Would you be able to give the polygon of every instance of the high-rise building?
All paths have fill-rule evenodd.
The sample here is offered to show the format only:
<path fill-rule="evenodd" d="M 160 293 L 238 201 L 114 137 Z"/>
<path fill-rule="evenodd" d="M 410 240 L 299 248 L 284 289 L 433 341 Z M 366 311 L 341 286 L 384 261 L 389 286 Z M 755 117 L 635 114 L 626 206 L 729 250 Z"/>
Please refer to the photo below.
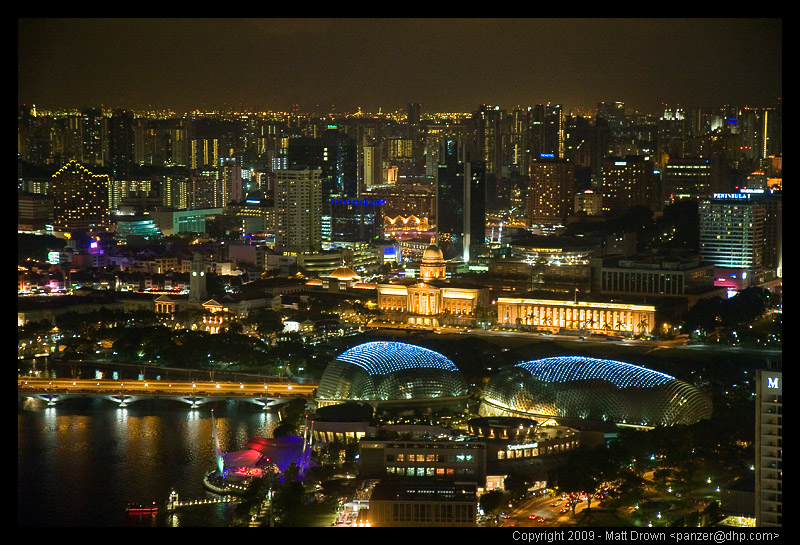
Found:
<path fill-rule="evenodd" d="M 662 171 L 662 186 L 663 190 L 662 203 L 667 203 L 684 198 L 699 200 L 705 198 L 710 198 L 712 193 L 721 191 L 720 178 L 716 174 L 715 166 L 710 159 L 702 158 L 679 158 L 670 160 Z"/>
<path fill-rule="evenodd" d="M 531 152 L 534 158 L 540 157 L 551 158 L 564 158 L 565 148 L 565 124 L 563 108 L 560 104 L 538 104 L 531 111 Z"/>
<path fill-rule="evenodd" d="M 653 172 L 653 162 L 646 156 L 626 156 L 624 157 L 612 157 L 605 160 L 603 166 L 602 184 L 603 204 L 605 214 L 613 217 L 622 215 L 634 206 L 643 206 L 653 209 L 655 202 L 655 178 Z"/>
<path fill-rule="evenodd" d="M 477 158 L 485 163 L 487 175 L 501 175 L 504 169 L 510 162 L 508 158 L 507 148 L 508 136 L 510 132 L 510 126 L 506 124 L 506 112 L 498 107 L 484 105 L 480 106 L 478 111 L 473 114 L 472 120 L 475 126 L 476 150 Z"/>
<path fill-rule="evenodd" d="M 782 372 L 759 368 L 756 373 L 756 403 L 755 458 L 756 462 L 755 475 L 755 493 L 756 525 L 760 527 L 771 527 L 782 526 Z"/>
<path fill-rule="evenodd" d="M 336 197 L 331 199 L 330 205 L 331 215 L 331 241 L 374 242 L 382 236 L 384 220 L 382 210 L 385 200 L 369 198 L 350 198 Z"/>
<path fill-rule="evenodd" d="M 49 195 L 53 200 L 54 205 L 53 209 L 54 229 L 61 231 L 88 230 L 94 227 L 107 226 L 109 218 L 108 197 L 109 177 L 105 175 L 95 175 L 76 161 L 70 161 L 52 176 L 52 181 Z"/>
<path fill-rule="evenodd" d="M 218 163 L 220 155 L 219 142 L 217 138 L 192 138 L 190 144 L 190 169 L 197 170 L 215 168 Z"/>
<path fill-rule="evenodd" d="M 130 179 L 133 175 L 133 170 L 135 163 L 135 134 L 134 127 L 135 123 L 133 112 L 126 110 L 115 110 L 109 121 L 109 156 L 112 173 L 111 177 L 115 179 Z"/>
<path fill-rule="evenodd" d="M 533 224 L 565 224 L 567 217 L 573 212 L 573 202 L 575 193 L 574 180 L 574 168 L 573 164 L 563 159 L 540 158 L 530 162 L 530 171 L 529 193 L 527 200 L 527 215 L 529 226 Z"/>
<path fill-rule="evenodd" d="M 357 177 L 357 157 L 355 141 L 340 131 L 334 126 L 327 129 L 319 138 L 307 137 L 293 137 L 288 140 L 288 164 L 290 168 L 320 169 L 322 182 L 322 195 L 326 203 L 333 196 L 341 196 L 354 197 L 358 196 Z"/>
<path fill-rule="evenodd" d="M 466 161 L 464 165 L 464 192 L 463 196 L 464 202 L 463 208 L 464 212 L 463 225 L 463 241 L 462 258 L 467 264 L 470 260 L 471 255 L 476 255 L 479 248 L 486 243 L 486 205 L 487 177 L 484 161 Z"/>
<path fill-rule="evenodd" d="M 284 253 L 293 253 L 316 252 L 322 249 L 322 169 L 295 168 L 275 171 L 275 250 Z"/>
<path fill-rule="evenodd" d="M 363 185 L 365 190 L 368 191 L 375 187 L 383 184 L 382 173 L 383 173 L 382 150 L 380 143 L 371 143 L 363 147 Z"/>
<path fill-rule="evenodd" d="M 737 269 L 752 277 L 763 264 L 764 242 L 765 209 L 764 205 L 751 198 L 750 193 L 715 193 L 711 199 L 702 201 L 698 207 L 700 226 L 700 252 L 703 260 L 711 262 L 718 268 Z"/>

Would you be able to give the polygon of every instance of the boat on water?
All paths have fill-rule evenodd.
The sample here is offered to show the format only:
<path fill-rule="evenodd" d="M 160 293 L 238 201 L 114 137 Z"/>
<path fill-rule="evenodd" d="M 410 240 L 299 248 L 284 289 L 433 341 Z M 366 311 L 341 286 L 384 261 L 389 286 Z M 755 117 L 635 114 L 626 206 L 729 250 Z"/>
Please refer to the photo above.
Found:
<path fill-rule="evenodd" d="M 126 508 L 126 512 L 133 514 L 148 513 L 154 513 L 158 511 L 158 507 L 155 501 L 151 504 L 147 504 L 134 502 L 129 504 Z"/>

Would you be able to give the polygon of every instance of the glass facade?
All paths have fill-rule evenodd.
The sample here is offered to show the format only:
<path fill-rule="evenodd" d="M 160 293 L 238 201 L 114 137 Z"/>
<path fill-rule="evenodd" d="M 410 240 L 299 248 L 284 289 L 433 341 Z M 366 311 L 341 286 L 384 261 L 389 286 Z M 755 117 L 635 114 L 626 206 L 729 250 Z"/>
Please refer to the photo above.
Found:
<path fill-rule="evenodd" d="M 361 344 L 346 351 L 328 366 L 321 379 L 317 395 L 318 400 L 342 402 L 348 400 L 371 401 L 410 400 L 460 397 L 468 395 L 466 384 L 460 372 L 450 359 L 437 352 L 407 343 L 378 341 Z"/>
<path fill-rule="evenodd" d="M 523 362 L 499 373 L 487 384 L 481 409 L 484 416 L 503 415 L 564 417 L 603 421 L 639 426 L 659 426 L 679 424 L 691 424 L 711 416 L 711 402 L 700 390 L 671 376 L 623 362 L 579 356 L 565 356 Z"/>

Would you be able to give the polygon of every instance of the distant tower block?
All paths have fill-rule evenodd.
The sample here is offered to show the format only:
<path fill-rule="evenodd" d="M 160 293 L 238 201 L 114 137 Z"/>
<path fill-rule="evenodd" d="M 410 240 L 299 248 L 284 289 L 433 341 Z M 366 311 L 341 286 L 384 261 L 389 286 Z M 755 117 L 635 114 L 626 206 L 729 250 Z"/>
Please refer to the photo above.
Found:
<path fill-rule="evenodd" d="M 202 254 L 198 253 L 194 254 L 191 267 L 189 303 L 201 303 L 205 301 L 207 297 L 205 266 Z"/>

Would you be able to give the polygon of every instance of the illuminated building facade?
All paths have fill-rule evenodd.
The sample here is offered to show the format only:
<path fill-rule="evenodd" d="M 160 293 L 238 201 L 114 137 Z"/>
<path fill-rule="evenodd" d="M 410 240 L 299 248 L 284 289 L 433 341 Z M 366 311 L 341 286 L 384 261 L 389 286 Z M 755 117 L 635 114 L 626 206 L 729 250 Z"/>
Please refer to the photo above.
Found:
<path fill-rule="evenodd" d="M 531 162 L 529 168 L 530 178 L 529 195 L 526 202 L 528 227 L 534 224 L 564 224 L 567 218 L 572 212 L 574 193 L 574 165 L 563 159 L 553 159 L 541 158 Z"/>
<path fill-rule="evenodd" d="M 364 438 L 359 445 L 359 475 L 368 478 L 379 478 L 394 477 L 400 479 L 426 477 L 441 480 L 468 480 L 482 482 L 486 480 L 486 445 L 484 441 L 453 441 L 448 439 L 436 440 L 382 440 L 371 438 Z"/>
<path fill-rule="evenodd" d="M 762 266 L 764 247 L 764 228 L 766 212 L 764 205 L 752 199 L 750 193 L 715 193 L 712 199 L 702 201 L 699 206 L 700 232 L 700 251 L 703 259 L 712 263 L 719 268 L 743 269 L 751 274 Z"/>
<path fill-rule="evenodd" d="M 652 331 L 656 325 L 656 307 L 652 305 L 578 300 L 576 298 L 568 299 L 513 297 L 498 297 L 497 302 L 498 324 L 510 326 L 530 326 L 551 331 L 568 330 L 601 333 L 646 334 Z"/>
<path fill-rule="evenodd" d="M 108 193 L 109 179 L 107 175 L 95 175 L 74 160 L 68 163 L 53 175 L 50 190 L 50 196 L 53 200 L 54 229 L 63 231 L 82 230 L 87 230 L 93 227 L 105 226 L 109 223 L 108 212 Z"/>
<path fill-rule="evenodd" d="M 468 392 L 464 379 L 454 363 L 440 353 L 414 345 L 397 342 L 378 341 L 358 345 L 340 354 L 335 361 L 329 364 L 322 376 L 317 391 L 317 402 L 320 407 L 352 401 L 358 401 L 371 404 L 405 404 L 423 403 L 426 407 L 432 404 L 459 405 L 465 401 Z"/>
<path fill-rule="evenodd" d="M 448 319 L 463 320 L 474 320 L 477 307 L 487 307 L 489 302 L 489 289 L 445 281 L 446 265 L 441 252 L 433 243 L 423 253 L 419 279 L 395 283 L 377 284 L 377 304 L 379 309 L 391 319 L 399 320 L 415 326 L 430 327 L 438 327 L 445 324 Z"/>
<path fill-rule="evenodd" d="M 622 425 L 647 427 L 692 424 L 711 417 L 711 403 L 709 398 L 698 389 L 669 375 L 624 362 L 579 356 L 562 356 L 529 361 L 502 370 L 492 377 L 485 390 L 479 411 L 482 416 L 514 416 L 539 419 L 550 418 L 558 422 L 559 418 L 576 418 L 584 420 L 610 422 Z"/>
<path fill-rule="evenodd" d="M 655 194 L 655 178 L 653 172 L 653 164 L 650 158 L 630 155 L 629 156 L 609 158 L 603 163 L 602 188 L 604 213 L 612 217 L 622 215 L 630 208 L 638 205 L 653 209 Z"/>

